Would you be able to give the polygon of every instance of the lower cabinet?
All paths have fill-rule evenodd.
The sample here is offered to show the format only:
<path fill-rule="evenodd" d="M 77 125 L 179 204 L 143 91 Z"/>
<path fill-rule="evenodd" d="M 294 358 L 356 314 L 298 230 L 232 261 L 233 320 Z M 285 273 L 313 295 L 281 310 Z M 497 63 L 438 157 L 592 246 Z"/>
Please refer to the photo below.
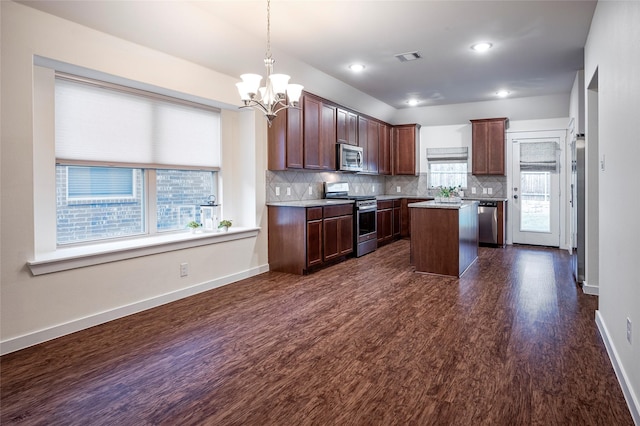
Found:
<path fill-rule="evenodd" d="M 434 198 L 401 198 L 401 203 L 400 210 L 401 208 L 400 221 L 400 233 L 402 238 L 410 238 L 411 218 L 408 206 L 408 204 L 431 200 Z"/>
<path fill-rule="evenodd" d="M 400 238 L 401 234 L 401 199 L 396 199 L 394 200 L 390 200 L 378 201 L 377 206 L 377 241 L 379 246 L 392 242 Z"/>
<path fill-rule="evenodd" d="M 318 207 L 306 207 L 268 206 L 268 241 L 270 270 L 298 274 L 306 274 L 312 269 L 342 258 L 351 255 L 354 249 L 354 240 L 353 203 Z"/>

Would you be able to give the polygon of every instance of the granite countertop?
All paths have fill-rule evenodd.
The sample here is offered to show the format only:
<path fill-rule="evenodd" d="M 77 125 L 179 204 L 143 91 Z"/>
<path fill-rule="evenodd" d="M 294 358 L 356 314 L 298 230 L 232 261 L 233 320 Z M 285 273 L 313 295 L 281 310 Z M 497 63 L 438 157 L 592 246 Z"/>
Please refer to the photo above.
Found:
<path fill-rule="evenodd" d="M 311 200 L 294 201 L 272 202 L 265 203 L 267 206 L 286 207 L 299 207 L 303 208 L 310 207 L 318 207 L 330 205 L 347 204 L 354 204 L 353 200 L 320 199 L 319 199 L 315 199 Z M 375 198 L 380 201 L 402 199 L 422 199 L 434 200 L 434 197 L 430 196 L 404 195 L 400 194 L 396 195 L 376 195 Z M 506 202 L 508 198 L 482 197 L 463 197 L 463 201 L 497 201 Z M 459 208 L 460 204 L 450 203 L 437 203 L 445 205 L 439 208 Z M 451 207 L 451 205 L 457 206 L 459 207 Z"/>
<path fill-rule="evenodd" d="M 433 199 L 435 198 L 431 196 L 427 196 L 407 195 L 398 194 L 396 195 L 378 195 L 377 194 L 376 199 L 380 201 L 390 200 L 401 199 Z"/>
<path fill-rule="evenodd" d="M 504 197 L 465 197 L 467 196 L 463 197 L 464 200 L 479 201 L 491 201 L 504 202 L 508 201 L 508 198 Z"/>
<path fill-rule="evenodd" d="M 461 209 L 477 205 L 479 201 L 473 200 L 464 200 L 459 203 L 447 203 L 432 201 L 427 201 L 407 204 L 409 208 L 428 208 L 451 209 L 459 210 Z"/>
<path fill-rule="evenodd" d="M 312 200 L 293 201 L 275 202 L 271 202 L 266 204 L 267 206 L 282 207 L 299 207 L 303 208 L 310 207 L 319 207 L 331 205 L 349 204 L 353 204 L 355 202 L 352 200 L 344 200 L 322 199 L 316 199 Z"/>

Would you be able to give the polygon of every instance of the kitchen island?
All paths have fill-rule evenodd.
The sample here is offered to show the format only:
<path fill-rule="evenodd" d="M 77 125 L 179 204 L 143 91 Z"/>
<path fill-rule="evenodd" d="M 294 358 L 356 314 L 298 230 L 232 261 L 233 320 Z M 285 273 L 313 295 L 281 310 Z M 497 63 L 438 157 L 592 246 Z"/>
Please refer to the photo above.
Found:
<path fill-rule="evenodd" d="M 411 217 L 411 263 L 415 268 L 415 272 L 429 273 L 460 277 L 477 258 L 478 250 L 478 216 L 477 211 L 478 201 L 465 201 L 457 203 L 446 203 L 431 201 L 412 203 L 408 205 Z"/>

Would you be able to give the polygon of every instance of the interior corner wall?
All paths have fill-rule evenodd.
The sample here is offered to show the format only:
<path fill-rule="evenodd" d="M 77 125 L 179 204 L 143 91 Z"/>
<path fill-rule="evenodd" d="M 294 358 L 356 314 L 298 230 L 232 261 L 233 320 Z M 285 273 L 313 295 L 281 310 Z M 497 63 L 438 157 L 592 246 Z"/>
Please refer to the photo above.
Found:
<path fill-rule="evenodd" d="M 638 244 L 640 237 L 639 202 L 633 191 L 640 157 L 640 136 L 637 130 L 640 92 L 640 1 L 599 1 L 596 8 L 585 48 L 585 86 L 589 86 L 593 76 L 597 74 L 597 95 L 599 160 L 604 163 L 604 170 L 598 164 L 599 254 L 599 303 L 597 318 L 601 333 L 612 359 L 636 423 L 640 424 L 640 328 L 640 280 L 638 276 Z M 631 321 L 632 327 L 631 343 L 627 339 L 627 319 Z M 592 126 L 586 123 L 587 143 Z M 587 98 L 587 121 L 591 120 Z"/>
<path fill-rule="evenodd" d="M 133 313 L 137 307 L 148 307 L 200 291 L 205 287 L 220 285 L 268 270 L 264 197 L 266 123 L 253 117 L 254 125 L 244 128 L 247 118 L 235 108 L 223 111 L 224 126 L 231 125 L 222 135 L 223 165 L 221 175 L 234 191 L 223 188 L 224 202 L 230 213 L 239 215 L 239 224 L 264 226 L 258 236 L 32 277 L 26 264 L 35 254 L 34 217 L 39 188 L 34 177 L 39 172 L 33 163 L 52 149 L 40 146 L 34 130 L 34 56 L 38 56 L 184 94 L 188 96 L 207 99 L 221 106 L 237 104 L 234 78 L 172 56 L 140 46 L 10 1 L 1 1 L 1 10 L 1 162 L 1 225 L 0 337 L 2 353 L 75 331 L 113 318 L 112 313 Z M 189 262 L 189 276 L 180 278 L 179 264 Z M 236 152 L 240 144 L 251 153 L 249 160 Z"/>

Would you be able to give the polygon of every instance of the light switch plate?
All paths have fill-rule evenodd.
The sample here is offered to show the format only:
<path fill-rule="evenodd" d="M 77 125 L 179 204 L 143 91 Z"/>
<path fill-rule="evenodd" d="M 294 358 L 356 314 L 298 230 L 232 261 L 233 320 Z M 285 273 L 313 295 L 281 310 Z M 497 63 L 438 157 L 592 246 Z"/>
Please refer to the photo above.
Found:
<path fill-rule="evenodd" d="M 476 194 L 476 187 L 472 187 L 471 190 L 472 194 Z"/>
<path fill-rule="evenodd" d="M 275 192 L 276 196 L 280 196 L 280 189 L 277 185 L 275 188 Z"/>
<path fill-rule="evenodd" d="M 487 188 L 482 188 L 482 194 L 487 194 Z"/>
<path fill-rule="evenodd" d="M 493 191 L 491 187 L 489 188 L 488 189 L 488 193 L 489 195 L 493 194 Z"/>
<path fill-rule="evenodd" d="M 291 188 L 289 187 L 287 187 L 286 191 L 286 195 L 290 196 L 291 194 Z"/>
<path fill-rule="evenodd" d="M 401 188 L 402 187 L 398 186 L 397 185 L 396 190 L 399 194 L 401 192 Z"/>

